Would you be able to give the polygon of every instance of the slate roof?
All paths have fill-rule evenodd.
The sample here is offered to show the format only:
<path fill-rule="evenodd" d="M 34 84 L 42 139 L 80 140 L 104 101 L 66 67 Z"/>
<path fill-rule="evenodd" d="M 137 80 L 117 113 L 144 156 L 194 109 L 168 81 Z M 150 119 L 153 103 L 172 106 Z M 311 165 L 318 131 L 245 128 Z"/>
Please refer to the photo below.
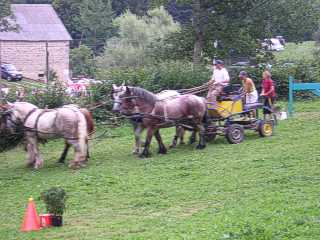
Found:
<path fill-rule="evenodd" d="M 21 41 L 66 41 L 73 40 L 62 22 L 53 8 L 51 4 L 12 4 L 11 7 L 12 12 L 16 19 L 16 23 L 18 24 L 19 28 L 19 32 L 0 32 L 0 40 Z"/>

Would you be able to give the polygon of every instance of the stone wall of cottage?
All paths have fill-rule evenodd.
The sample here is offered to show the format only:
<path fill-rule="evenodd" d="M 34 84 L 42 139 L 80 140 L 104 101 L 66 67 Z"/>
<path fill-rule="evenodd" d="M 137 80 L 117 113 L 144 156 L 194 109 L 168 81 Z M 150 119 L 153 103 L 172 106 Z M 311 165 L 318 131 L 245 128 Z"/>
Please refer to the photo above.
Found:
<path fill-rule="evenodd" d="M 32 79 L 39 81 L 46 81 L 45 75 L 46 69 L 46 42 L 39 42 L 17 41 L 0 41 L 0 47 L 1 61 L 15 65 L 17 69 L 21 71 L 24 77 Z M 69 78 L 69 41 L 55 41 L 53 42 L 48 42 L 49 62 L 49 68 L 57 73 L 59 80 L 66 82 Z"/>

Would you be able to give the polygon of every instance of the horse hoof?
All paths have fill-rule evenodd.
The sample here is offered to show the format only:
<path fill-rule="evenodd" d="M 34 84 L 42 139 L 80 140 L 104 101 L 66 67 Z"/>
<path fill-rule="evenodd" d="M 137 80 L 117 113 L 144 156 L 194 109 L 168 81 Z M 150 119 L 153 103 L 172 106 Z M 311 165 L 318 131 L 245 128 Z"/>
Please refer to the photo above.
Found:
<path fill-rule="evenodd" d="M 173 144 L 168 147 L 171 149 L 176 148 L 176 145 Z"/>
<path fill-rule="evenodd" d="M 82 161 L 84 162 L 79 162 L 78 164 L 79 168 L 82 167 L 86 167 L 87 165 L 87 161 Z"/>
<path fill-rule="evenodd" d="M 199 150 L 205 149 L 206 147 L 206 145 L 198 145 L 196 148 Z"/>
<path fill-rule="evenodd" d="M 41 164 L 35 164 L 34 167 L 35 170 L 37 170 L 41 168 L 42 168 L 43 165 Z"/>
<path fill-rule="evenodd" d="M 28 162 L 26 166 L 28 168 L 34 168 L 35 166 L 34 162 Z"/>
<path fill-rule="evenodd" d="M 69 168 L 75 170 L 79 169 L 81 167 L 79 165 L 75 163 L 71 163 L 70 165 L 69 163 Z"/>
<path fill-rule="evenodd" d="M 167 154 L 167 149 L 165 148 L 161 148 L 163 149 L 159 149 L 158 153 L 160 154 L 164 154 L 162 155 Z"/>
<path fill-rule="evenodd" d="M 145 158 L 149 158 L 150 156 L 150 154 L 143 153 L 139 155 L 139 158 L 144 159 Z"/>

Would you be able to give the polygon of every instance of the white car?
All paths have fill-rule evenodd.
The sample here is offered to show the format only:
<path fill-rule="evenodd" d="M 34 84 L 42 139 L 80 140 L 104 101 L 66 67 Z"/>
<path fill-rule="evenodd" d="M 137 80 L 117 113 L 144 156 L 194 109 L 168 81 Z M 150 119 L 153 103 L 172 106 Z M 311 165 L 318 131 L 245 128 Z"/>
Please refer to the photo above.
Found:
<path fill-rule="evenodd" d="M 285 49 L 284 44 L 283 46 L 278 38 L 269 38 L 271 39 L 266 39 L 261 43 L 263 44 L 261 44 L 264 49 L 271 51 L 283 51 Z"/>

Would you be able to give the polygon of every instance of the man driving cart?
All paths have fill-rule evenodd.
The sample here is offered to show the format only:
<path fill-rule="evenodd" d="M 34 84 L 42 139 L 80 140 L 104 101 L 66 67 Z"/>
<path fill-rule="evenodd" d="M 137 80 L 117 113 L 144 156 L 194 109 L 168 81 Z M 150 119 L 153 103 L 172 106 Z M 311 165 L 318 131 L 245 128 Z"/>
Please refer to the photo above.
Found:
<path fill-rule="evenodd" d="M 230 77 L 228 72 L 226 68 L 224 66 L 224 62 L 221 60 L 214 60 L 213 63 L 213 74 L 211 79 L 208 83 L 209 90 L 207 96 L 207 101 L 211 103 L 214 106 L 216 106 L 217 100 L 217 96 L 218 96 L 223 92 L 223 88 L 229 85 L 230 81 Z"/>

